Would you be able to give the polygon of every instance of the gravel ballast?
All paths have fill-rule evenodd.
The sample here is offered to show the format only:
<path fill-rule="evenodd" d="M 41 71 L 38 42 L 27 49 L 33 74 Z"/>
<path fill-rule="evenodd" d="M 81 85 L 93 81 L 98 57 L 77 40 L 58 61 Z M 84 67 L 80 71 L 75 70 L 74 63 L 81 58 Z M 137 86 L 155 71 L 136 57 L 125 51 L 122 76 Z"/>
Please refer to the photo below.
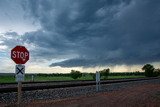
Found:
<path fill-rule="evenodd" d="M 50 89 L 38 90 L 32 91 L 28 91 L 22 92 L 22 100 L 25 104 L 26 103 L 36 100 L 39 100 L 60 99 L 64 98 L 73 97 L 81 95 L 87 95 L 95 93 L 97 93 L 96 90 L 96 85 L 91 85 L 93 86 L 86 86 L 76 87 L 64 88 Z M 146 84 L 160 84 L 160 79 L 155 79 L 151 80 L 136 81 L 120 83 L 109 84 L 105 84 L 101 85 L 100 89 L 102 89 L 98 92 L 107 92 L 119 90 L 122 90 L 129 87 L 135 87 Z M 17 101 L 17 92 L 13 92 L 11 93 L 4 93 L 0 94 L 0 104 L 15 104 Z"/>

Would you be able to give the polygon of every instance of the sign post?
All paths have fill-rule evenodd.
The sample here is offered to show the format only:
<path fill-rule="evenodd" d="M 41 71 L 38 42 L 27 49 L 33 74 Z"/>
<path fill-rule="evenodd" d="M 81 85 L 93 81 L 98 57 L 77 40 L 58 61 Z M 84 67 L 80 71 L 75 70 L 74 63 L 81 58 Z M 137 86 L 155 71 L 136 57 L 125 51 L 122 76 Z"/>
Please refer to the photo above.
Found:
<path fill-rule="evenodd" d="M 99 92 L 100 90 L 100 72 L 96 71 L 96 91 Z"/>
<path fill-rule="evenodd" d="M 18 103 L 19 107 L 21 103 L 22 89 L 22 81 L 24 81 L 25 73 L 25 65 L 22 64 L 25 64 L 29 59 L 29 51 L 23 46 L 17 46 L 11 50 L 11 58 L 17 65 L 15 67 L 16 82 L 18 82 Z"/>
<path fill-rule="evenodd" d="M 25 66 L 21 64 L 17 64 L 19 65 L 16 65 L 15 69 L 16 73 L 15 71 L 16 75 L 16 82 L 23 81 L 24 81 L 25 73 Z"/>
<path fill-rule="evenodd" d="M 16 76 L 16 80 L 18 83 L 18 104 L 22 103 L 21 102 L 22 90 L 21 92 L 22 88 L 22 81 L 24 81 L 25 73 L 25 66 L 21 64 L 17 64 L 19 65 L 16 65 L 15 69 L 16 73 L 15 71 Z"/>
<path fill-rule="evenodd" d="M 22 104 L 21 103 L 22 90 L 22 82 L 20 82 L 22 81 L 18 82 L 18 105 Z"/>

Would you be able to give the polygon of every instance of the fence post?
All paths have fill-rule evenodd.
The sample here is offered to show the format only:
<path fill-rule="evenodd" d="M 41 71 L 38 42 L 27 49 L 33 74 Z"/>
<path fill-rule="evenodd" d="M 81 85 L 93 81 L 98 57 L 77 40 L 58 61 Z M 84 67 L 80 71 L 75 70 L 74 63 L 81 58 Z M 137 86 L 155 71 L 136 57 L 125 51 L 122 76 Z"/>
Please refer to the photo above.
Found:
<path fill-rule="evenodd" d="M 96 72 L 96 91 L 99 92 L 100 90 L 100 74 L 97 70 Z"/>
<path fill-rule="evenodd" d="M 32 75 L 31 78 L 32 78 L 32 82 L 34 82 L 34 75 Z"/>

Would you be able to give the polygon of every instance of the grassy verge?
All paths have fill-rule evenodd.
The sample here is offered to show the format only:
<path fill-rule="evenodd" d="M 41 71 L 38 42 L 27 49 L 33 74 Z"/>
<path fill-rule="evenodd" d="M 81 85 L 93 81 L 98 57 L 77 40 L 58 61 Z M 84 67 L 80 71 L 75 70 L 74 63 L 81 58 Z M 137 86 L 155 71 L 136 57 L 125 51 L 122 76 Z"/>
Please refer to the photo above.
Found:
<path fill-rule="evenodd" d="M 34 79 L 34 81 L 61 81 L 59 80 L 65 81 L 70 80 L 74 80 L 74 79 L 70 77 L 56 76 L 55 77 L 51 76 L 35 76 Z M 13 76 L 0 76 L 0 83 L 6 83 L 15 82 L 15 77 Z M 128 78 L 140 78 L 145 76 L 136 76 L 132 75 L 134 76 L 109 76 L 108 79 L 113 79 Z M 93 80 L 92 76 L 90 75 L 86 76 L 81 76 L 83 77 L 76 79 L 79 80 Z M 25 81 L 31 81 L 32 80 L 31 76 L 26 75 L 25 77 Z M 100 79 L 105 79 L 103 77 Z"/>
<path fill-rule="evenodd" d="M 0 83 L 4 83 L 15 82 L 15 80 L 14 76 L 0 76 Z"/>
<path fill-rule="evenodd" d="M 136 76 L 132 75 L 130 76 L 109 76 L 108 79 L 115 79 L 128 78 L 141 78 L 146 76 Z"/>

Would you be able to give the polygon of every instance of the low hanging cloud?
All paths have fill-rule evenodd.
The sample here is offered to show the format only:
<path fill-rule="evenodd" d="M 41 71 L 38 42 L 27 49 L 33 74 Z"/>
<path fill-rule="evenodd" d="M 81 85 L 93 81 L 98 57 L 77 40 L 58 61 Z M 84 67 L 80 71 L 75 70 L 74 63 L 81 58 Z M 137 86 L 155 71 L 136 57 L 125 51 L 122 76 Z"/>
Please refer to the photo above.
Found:
<path fill-rule="evenodd" d="M 159 47 L 160 39 L 160 34 L 159 30 L 160 26 L 160 1 L 144 0 L 100 0 L 96 1 L 90 0 L 44 0 L 46 1 L 40 0 L 27 0 L 22 3 L 23 8 L 28 16 L 28 17 L 32 18 L 41 25 L 41 29 L 37 31 L 25 33 L 22 37 L 23 42 L 29 44 L 35 44 L 34 56 L 39 58 L 50 59 L 67 59 L 60 62 L 50 64 L 50 67 L 56 66 L 69 67 L 74 67 L 81 66 L 85 67 L 98 66 L 104 66 L 110 64 L 128 64 L 126 65 L 135 64 L 140 64 L 152 62 L 160 61 L 160 51 Z"/>

